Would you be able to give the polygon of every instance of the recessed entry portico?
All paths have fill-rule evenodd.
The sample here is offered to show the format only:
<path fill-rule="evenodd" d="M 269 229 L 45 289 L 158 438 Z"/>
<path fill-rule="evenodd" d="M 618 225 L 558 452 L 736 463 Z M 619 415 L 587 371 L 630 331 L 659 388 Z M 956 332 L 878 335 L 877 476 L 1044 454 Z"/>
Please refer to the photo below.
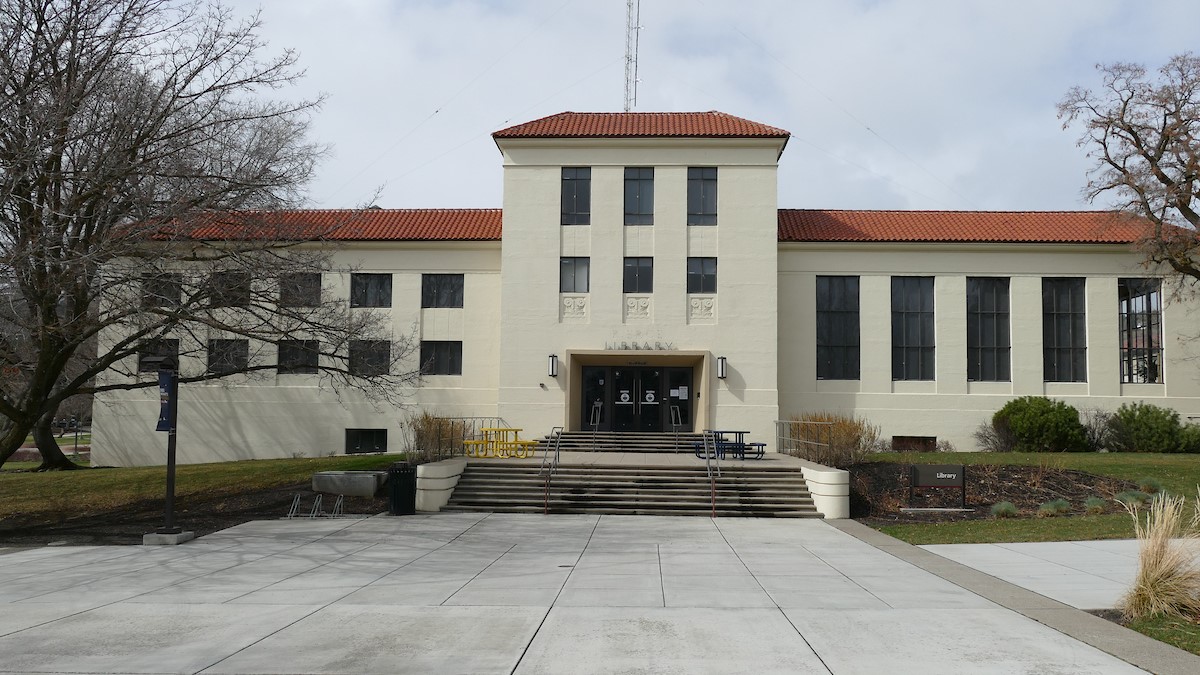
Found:
<path fill-rule="evenodd" d="M 627 432 L 689 432 L 703 428 L 709 418 L 709 408 L 712 365 L 715 361 L 711 353 L 706 351 L 615 350 L 580 351 L 567 350 L 568 430 Z"/>

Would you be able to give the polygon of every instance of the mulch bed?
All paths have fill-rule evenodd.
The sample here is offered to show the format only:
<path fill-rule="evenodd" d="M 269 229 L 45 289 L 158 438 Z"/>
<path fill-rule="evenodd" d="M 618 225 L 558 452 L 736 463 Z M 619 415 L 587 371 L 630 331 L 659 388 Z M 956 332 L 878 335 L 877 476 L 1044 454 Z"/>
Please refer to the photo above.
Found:
<path fill-rule="evenodd" d="M 1108 500 L 1107 512 L 1119 512 L 1121 507 L 1110 500 L 1116 493 L 1137 488 L 1132 482 L 1071 470 L 1041 466 L 966 466 L 967 511 L 907 512 L 900 510 L 905 507 L 930 508 L 958 508 L 962 493 L 957 489 L 917 489 L 910 504 L 909 485 L 909 464 L 870 462 L 850 466 L 851 517 L 871 525 L 938 522 L 991 518 L 990 509 L 993 504 L 1003 501 L 1011 502 L 1026 516 L 1034 514 L 1040 505 L 1056 499 L 1066 499 L 1071 505 L 1073 514 L 1084 514 L 1084 502 L 1088 497 L 1097 496 Z"/>
<path fill-rule="evenodd" d="M 0 546 L 16 547 L 54 545 L 140 545 L 144 534 L 152 532 L 164 524 L 163 500 L 149 500 L 118 510 L 90 516 L 55 519 L 51 514 L 30 514 L 0 519 Z M 288 513 L 295 493 L 304 495 L 300 514 L 306 518 L 312 506 L 314 496 L 306 482 L 290 486 L 218 497 L 193 495 L 177 498 L 175 521 L 177 525 L 200 536 L 253 520 L 280 519 Z M 387 510 L 387 499 L 346 497 L 345 512 L 351 514 L 376 514 Z M 322 509 L 327 512 L 333 508 L 334 497 L 326 496 Z"/>

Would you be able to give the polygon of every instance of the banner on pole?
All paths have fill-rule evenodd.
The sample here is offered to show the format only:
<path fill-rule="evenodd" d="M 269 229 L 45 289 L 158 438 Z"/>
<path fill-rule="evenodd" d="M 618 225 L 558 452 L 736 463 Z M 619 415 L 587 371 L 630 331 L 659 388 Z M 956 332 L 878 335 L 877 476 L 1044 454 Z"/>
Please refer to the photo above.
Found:
<path fill-rule="evenodd" d="M 167 371 L 159 371 L 158 376 L 158 384 L 160 399 L 160 411 L 156 428 L 156 431 L 163 431 L 167 432 L 171 431 L 172 408 L 176 403 L 174 399 L 171 395 L 172 391 L 172 379 L 176 376 L 173 372 Z"/>

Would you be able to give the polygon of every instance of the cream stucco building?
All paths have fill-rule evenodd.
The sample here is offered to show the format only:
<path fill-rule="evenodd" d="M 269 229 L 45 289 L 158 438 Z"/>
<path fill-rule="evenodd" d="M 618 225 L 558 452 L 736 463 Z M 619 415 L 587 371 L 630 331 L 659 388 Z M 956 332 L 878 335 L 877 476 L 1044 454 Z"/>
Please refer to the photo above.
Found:
<path fill-rule="evenodd" d="M 449 417 L 498 417 L 535 438 L 560 425 L 570 430 L 659 431 L 738 428 L 774 446 L 774 421 L 810 411 L 831 410 L 866 417 L 889 437 L 921 446 L 942 440 L 972 450 L 974 429 L 1010 398 L 1029 394 L 1059 397 L 1081 408 L 1114 409 L 1126 401 L 1146 400 L 1200 417 L 1200 387 L 1189 337 L 1195 322 L 1186 303 L 1167 302 L 1161 283 L 1142 269 L 1132 247 L 1139 225 L 1101 212 L 1027 213 L 822 211 L 779 209 L 776 172 L 789 133 L 722 113 L 562 113 L 494 133 L 504 166 L 503 210 L 370 210 L 355 214 L 334 255 L 350 272 L 325 280 L 326 290 L 352 298 L 360 293 L 389 314 L 397 336 L 414 329 L 426 375 L 409 397 L 413 405 Z M 185 462 L 402 449 L 402 410 L 375 406 L 352 395 L 332 396 L 312 373 L 280 372 L 271 377 L 190 386 L 181 394 L 179 456 Z M 152 390 L 106 393 L 95 407 L 93 460 L 102 465 L 162 463 L 162 440 L 152 433 L 158 404 Z M 295 219 L 350 218 L 349 212 L 308 211 L 280 214 Z"/>

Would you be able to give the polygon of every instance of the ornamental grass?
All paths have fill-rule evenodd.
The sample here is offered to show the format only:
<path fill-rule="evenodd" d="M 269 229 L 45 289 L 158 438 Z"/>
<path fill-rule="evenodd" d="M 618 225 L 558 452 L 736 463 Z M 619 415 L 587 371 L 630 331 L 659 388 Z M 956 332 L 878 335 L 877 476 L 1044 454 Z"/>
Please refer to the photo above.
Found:
<path fill-rule="evenodd" d="M 1133 585 L 1121 599 L 1117 605 L 1127 619 L 1132 620 L 1159 615 L 1174 615 L 1194 620 L 1200 617 L 1200 518 L 1195 511 L 1190 519 L 1184 517 L 1185 503 L 1184 497 L 1159 494 L 1152 499 L 1148 507 L 1136 502 L 1122 503 L 1133 518 L 1136 536 L 1139 543 L 1139 564 Z M 1196 505 L 1200 509 L 1200 495 Z"/>

